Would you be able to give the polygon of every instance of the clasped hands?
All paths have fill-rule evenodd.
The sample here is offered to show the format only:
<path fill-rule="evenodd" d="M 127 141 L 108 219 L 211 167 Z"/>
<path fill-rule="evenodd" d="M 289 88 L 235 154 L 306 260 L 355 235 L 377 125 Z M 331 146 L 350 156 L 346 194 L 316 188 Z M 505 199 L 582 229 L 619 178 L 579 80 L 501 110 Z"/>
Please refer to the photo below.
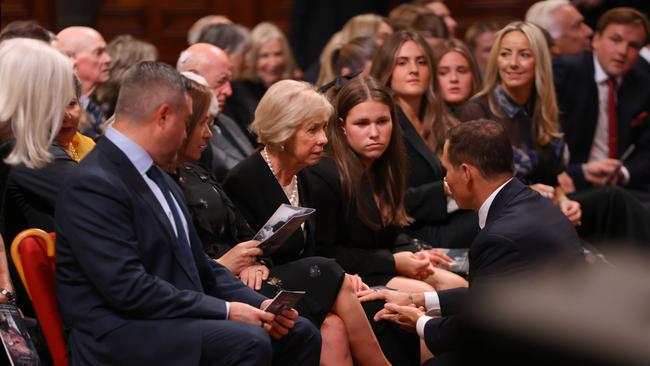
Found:
<path fill-rule="evenodd" d="M 452 259 L 449 257 L 442 251 L 434 249 L 427 249 L 414 253 L 406 251 L 394 253 L 393 255 L 395 263 L 396 272 L 403 276 L 420 280 L 423 280 L 434 274 L 434 266 L 439 266 L 449 267 L 452 263 Z"/>
<path fill-rule="evenodd" d="M 561 188 L 555 188 L 551 186 L 537 183 L 529 186 L 532 189 L 538 192 L 543 197 L 548 199 L 560 208 L 560 209 L 573 225 L 579 225 L 582 215 L 581 207 L 579 202 L 569 199 Z"/>
<path fill-rule="evenodd" d="M 425 314 L 424 301 L 424 297 L 422 293 L 414 294 L 392 290 L 369 290 L 359 293 L 359 299 L 361 302 L 377 300 L 385 300 L 384 308 L 374 315 L 374 321 L 386 320 L 398 324 L 408 330 L 414 330 L 416 326 L 418 319 Z"/>

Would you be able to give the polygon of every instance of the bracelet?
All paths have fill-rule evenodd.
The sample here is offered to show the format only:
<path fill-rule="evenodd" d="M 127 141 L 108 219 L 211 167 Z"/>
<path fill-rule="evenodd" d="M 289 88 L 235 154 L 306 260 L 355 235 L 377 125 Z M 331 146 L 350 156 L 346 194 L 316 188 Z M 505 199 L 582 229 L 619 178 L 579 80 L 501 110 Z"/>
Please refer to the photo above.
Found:
<path fill-rule="evenodd" d="M 0 288 L 0 294 L 6 297 L 9 304 L 14 305 L 16 304 L 16 299 L 14 293 L 4 288 Z"/>

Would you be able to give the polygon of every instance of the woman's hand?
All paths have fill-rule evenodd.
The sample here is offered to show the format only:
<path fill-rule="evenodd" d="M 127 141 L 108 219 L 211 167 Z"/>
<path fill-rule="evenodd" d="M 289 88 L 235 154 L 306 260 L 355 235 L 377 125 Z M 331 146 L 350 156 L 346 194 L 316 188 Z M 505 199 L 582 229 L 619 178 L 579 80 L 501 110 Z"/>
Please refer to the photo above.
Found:
<path fill-rule="evenodd" d="M 266 266 L 259 264 L 247 267 L 241 271 L 240 276 L 241 281 L 247 286 L 257 291 L 261 289 L 262 282 L 268 279 L 269 274 L 269 270 Z"/>
<path fill-rule="evenodd" d="M 447 250 L 443 249 L 427 249 L 422 251 L 427 254 L 432 265 L 437 266 L 443 266 L 449 268 L 453 262 L 453 259 L 446 254 Z"/>
<path fill-rule="evenodd" d="M 536 191 L 543 197 L 551 200 L 552 202 L 555 198 L 555 189 L 554 187 L 543 184 L 537 183 L 538 184 L 533 184 L 529 186 L 532 189 Z"/>
<path fill-rule="evenodd" d="M 581 217 L 581 207 L 579 202 L 568 199 L 565 195 L 563 199 L 559 200 L 557 204 L 561 210 L 574 226 L 580 225 Z"/>
<path fill-rule="evenodd" d="M 428 277 L 433 274 L 433 267 L 431 264 L 428 254 L 422 252 L 414 253 L 413 253 L 407 251 L 403 252 L 394 253 L 395 267 L 397 273 L 406 277 L 418 279 L 423 279 Z"/>
<path fill-rule="evenodd" d="M 259 241 L 255 240 L 251 240 L 237 244 L 227 252 L 219 258 L 216 261 L 227 268 L 237 277 L 243 269 L 256 263 L 256 257 L 261 256 L 264 252 L 258 247 Z"/>
<path fill-rule="evenodd" d="M 368 290 L 369 286 L 363 282 L 361 277 L 358 275 L 351 275 L 346 273 L 345 276 L 345 280 L 350 282 L 352 285 L 352 287 L 357 294 L 362 291 Z"/>

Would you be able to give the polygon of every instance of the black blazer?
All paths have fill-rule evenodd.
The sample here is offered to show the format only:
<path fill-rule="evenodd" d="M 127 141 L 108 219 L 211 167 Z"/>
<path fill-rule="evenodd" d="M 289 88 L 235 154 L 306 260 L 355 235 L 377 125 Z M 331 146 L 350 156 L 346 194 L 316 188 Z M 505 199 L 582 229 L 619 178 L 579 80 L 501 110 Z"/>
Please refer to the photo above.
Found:
<path fill-rule="evenodd" d="M 358 215 L 356 203 L 347 204 L 344 199 L 338 170 L 334 161 L 328 158 L 322 158 L 318 165 L 305 169 L 308 183 L 312 190 L 313 206 L 316 210 L 316 230 L 315 234 L 317 255 L 333 258 L 349 273 L 358 274 L 363 277 L 371 275 L 382 275 L 397 276 L 392 250 L 399 229 L 394 226 L 382 227 L 378 230 L 374 230 L 363 222 Z M 369 219 L 376 223 L 381 224 L 380 214 L 373 197 L 367 178 L 364 183 L 366 189 L 362 192 L 365 211 Z"/>
<path fill-rule="evenodd" d="M 597 123 L 599 105 L 597 84 L 594 79 L 595 69 L 593 54 L 588 51 L 576 55 L 566 56 L 554 60 L 553 69 L 562 126 L 571 153 L 568 171 L 573 178 L 577 188 L 588 186 L 580 165 L 588 161 Z M 623 78 L 622 84 L 618 88 L 617 99 L 619 151 L 619 157 L 630 144 L 636 144 L 635 151 L 625 164 L 630 173 L 629 187 L 637 188 L 650 185 L 650 86 L 650 75 L 641 63 L 637 63 Z"/>
<path fill-rule="evenodd" d="M 451 350 L 459 346 L 457 341 L 460 334 L 458 315 L 467 301 L 466 296 L 480 288 L 481 284 L 497 278 L 520 275 L 550 261 L 572 264 L 580 263 L 582 256 L 581 243 L 574 228 L 562 212 L 556 206 L 514 178 L 496 195 L 490 207 L 485 226 L 472 242 L 469 253 L 469 277 L 470 285 L 469 289 L 455 289 L 438 292 L 443 318 L 429 320 L 425 327 L 425 341 L 428 347 L 434 354 Z"/>
<path fill-rule="evenodd" d="M 403 112 L 399 110 L 399 122 L 402 129 L 404 145 L 406 149 L 408 172 L 407 182 L 408 188 L 405 198 L 405 203 L 408 213 L 417 221 L 412 225 L 416 226 L 446 220 L 448 216 L 447 209 L 447 200 L 444 191 L 443 180 L 445 172 L 438 158 L 429 148 Z"/>
<path fill-rule="evenodd" d="M 201 287 L 190 277 L 183 261 L 179 260 L 178 243 L 172 227 L 162 208 L 142 177 L 123 152 L 108 139 L 103 138 L 66 181 L 57 202 L 56 219 L 57 228 L 56 287 L 64 324 L 69 331 L 69 347 L 71 364 L 110 364 L 111 354 L 126 344 L 136 344 L 143 350 L 157 350 L 153 363 L 173 365 L 198 364 L 201 355 L 190 352 L 173 352 L 179 348 L 188 349 L 200 341 L 200 337 L 185 331 L 190 319 L 226 319 L 226 301 L 239 301 L 258 307 L 265 298 L 244 285 L 225 268 L 211 260 L 204 254 L 202 244 L 189 220 L 188 228 L 193 257 L 200 275 Z M 165 177 L 175 199 L 187 219 L 191 217 L 184 203 L 180 189 L 170 177 Z M 128 327 L 128 339 L 114 339 L 111 332 L 119 327 Z M 155 333 L 165 335 L 154 339 L 148 336 Z"/>
<path fill-rule="evenodd" d="M 31 169 L 23 165 L 17 165 L 10 169 L 4 194 L 3 213 L 5 230 L 4 234 L 8 245 L 12 239 L 23 230 L 30 228 L 39 228 L 51 233 L 55 230 L 54 217 L 55 205 L 62 183 L 78 164 L 58 145 L 51 145 L 50 150 L 54 160 L 39 169 Z"/>
<path fill-rule="evenodd" d="M 223 184 L 224 189 L 232 201 L 242 214 L 252 229 L 259 230 L 272 215 L 281 204 L 290 204 L 282 188 L 264 160 L 259 153 L 254 153 L 230 171 Z M 301 258 L 314 255 L 314 243 L 313 238 L 314 220 L 313 216 L 305 222 L 305 230 L 299 227 L 289 238 L 281 248 L 272 255 L 273 264 L 282 264 Z M 298 177 L 298 188 L 300 199 L 300 205 L 304 207 L 312 207 L 310 191 L 303 172 L 299 172 Z"/>

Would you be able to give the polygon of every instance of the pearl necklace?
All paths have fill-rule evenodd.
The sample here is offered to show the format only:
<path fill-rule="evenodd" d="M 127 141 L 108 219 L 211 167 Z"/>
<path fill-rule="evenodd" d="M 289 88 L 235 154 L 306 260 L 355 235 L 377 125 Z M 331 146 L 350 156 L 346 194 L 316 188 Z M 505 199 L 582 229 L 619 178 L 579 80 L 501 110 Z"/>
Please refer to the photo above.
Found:
<path fill-rule="evenodd" d="M 294 175 L 289 185 L 285 187 L 283 186 L 282 188 L 289 201 L 292 206 L 299 206 L 299 201 L 297 185 L 298 183 L 297 177 L 298 176 Z M 272 165 L 268 153 L 266 146 L 262 151 L 262 155 L 270 170 L 277 180 L 278 178 L 276 173 Z"/>

